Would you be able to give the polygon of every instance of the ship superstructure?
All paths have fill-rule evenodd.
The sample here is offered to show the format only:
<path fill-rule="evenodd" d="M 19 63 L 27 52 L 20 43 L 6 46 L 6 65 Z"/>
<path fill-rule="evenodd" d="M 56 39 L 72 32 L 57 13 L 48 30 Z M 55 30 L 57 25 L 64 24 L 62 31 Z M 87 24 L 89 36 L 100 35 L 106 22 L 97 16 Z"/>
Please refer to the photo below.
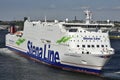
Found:
<path fill-rule="evenodd" d="M 34 60 L 38 61 L 54 66 L 59 67 L 63 69 L 76 71 L 81 72 L 89 73 L 94 74 L 98 74 L 100 73 L 102 68 L 106 62 L 110 59 L 110 56 L 114 54 L 114 49 L 112 48 L 111 47 L 108 32 L 103 31 L 99 28 L 92 30 L 85 28 L 90 25 L 91 26 L 97 26 L 96 24 L 92 24 L 88 21 L 85 22 L 87 23 L 78 23 L 60 22 L 56 21 L 54 22 L 50 22 L 32 21 L 26 20 L 24 24 L 24 30 L 13 33 L 13 32 L 6 35 L 6 46 L 10 49 L 14 50 L 16 52 L 26 56 Z M 85 26 L 84 28 L 82 27 Z"/>

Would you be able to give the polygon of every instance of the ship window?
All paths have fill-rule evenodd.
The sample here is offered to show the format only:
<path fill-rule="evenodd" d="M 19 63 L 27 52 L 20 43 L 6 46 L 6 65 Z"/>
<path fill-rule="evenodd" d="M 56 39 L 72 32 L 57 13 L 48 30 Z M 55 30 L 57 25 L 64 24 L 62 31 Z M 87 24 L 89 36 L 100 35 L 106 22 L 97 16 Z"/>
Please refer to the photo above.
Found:
<path fill-rule="evenodd" d="M 79 47 L 79 45 L 76 46 Z"/>
<path fill-rule="evenodd" d="M 82 53 L 83 54 L 84 54 L 83 50 Z"/>
<path fill-rule="evenodd" d="M 77 32 L 79 30 L 75 29 L 69 29 L 69 32 Z"/>
<path fill-rule="evenodd" d="M 89 52 L 86 53 L 89 54 Z"/>
<path fill-rule="evenodd" d="M 96 46 L 99 47 L 99 45 Z"/>
<path fill-rule="evenodd" d="M 91 46 L 94 47 L 94 45 Z"/>
<path fill-rule="evenodd" d="M 82 45 L 83 48 L 85 48 L 85 45 Z"/>
<path fill-rule="evenodd" d="M 108 47 L 107 44 L 106 47 Z"/>
<path fill-rule="evenodd" d="M 88 46 L 89 49 L 90 47 L 90 45 L 86 45 Z"/>
<path fill-rule="evenodd" d="M 104 47 L 104 45 L 101 45 L 101 47 Z"/>
<path fill-rule="evenodd" d="M 36 24 L 33 24 L 33 26 L 36 26 Z"/>

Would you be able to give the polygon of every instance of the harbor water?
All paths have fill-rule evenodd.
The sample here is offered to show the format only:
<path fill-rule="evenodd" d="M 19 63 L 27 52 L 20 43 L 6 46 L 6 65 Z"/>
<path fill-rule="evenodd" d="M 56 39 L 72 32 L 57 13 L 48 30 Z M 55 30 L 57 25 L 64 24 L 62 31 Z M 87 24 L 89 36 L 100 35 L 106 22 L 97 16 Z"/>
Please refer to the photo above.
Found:
<path fill-rule="evenodd" d="M 101 76 L 101 77 L 88 74 L 80 73 L 76 72 L 66 71 L 59 69 L 55 68 L 39 63 L 33 61 L 25 58 L 13 53 L 12 51 L 8 50 L 5 46 L 5 35 L 7 32 L 7 30 L 0 30 L 0 80 L 120 80 L 120 40 L 118 39 L 112 39 L 111 42 L 112 47 L 115 49 L 115 55 L 113 55 L 109 62 L 105 65 L 102 71 Z"/>

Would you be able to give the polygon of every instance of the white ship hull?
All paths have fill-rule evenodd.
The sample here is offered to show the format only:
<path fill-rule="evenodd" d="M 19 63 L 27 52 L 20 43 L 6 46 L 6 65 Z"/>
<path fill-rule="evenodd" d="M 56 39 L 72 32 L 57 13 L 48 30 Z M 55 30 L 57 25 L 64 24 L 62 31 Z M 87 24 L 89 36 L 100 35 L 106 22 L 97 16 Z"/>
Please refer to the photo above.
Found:
<path fill-rule="evenodd" d="M 18 53 L 31 59 L 45 63 L 53 66 L 58 67 L 63 69 L 72 71 L 83 72 L 92 74 L 96 74 L 96 75 L 100 74 L 102 68 L 106 62 L 109 58 L 108 56 L 108 58 L 104 58 L 105 54 L 104 56 L 102 55 L 97 56 L 95 55 L 82 54 L 68 53 L 67 48 L 63 45 L 46 44 L 45 43 L 35 42 L 34 41 L 32 42 L 26 39 L 24 43 L 24 44 L 19 45 L 19 47 L 16 43 L 17 38 L 18 39 L 20 39 L 15 36 L 11 35 L 10 37 L 9 33 L 6 37 L 6 47 L 7 47 L 12 50 L 16 52 L 14 53 Z M 35 46 L 34 48 L 32 47 Z"/>

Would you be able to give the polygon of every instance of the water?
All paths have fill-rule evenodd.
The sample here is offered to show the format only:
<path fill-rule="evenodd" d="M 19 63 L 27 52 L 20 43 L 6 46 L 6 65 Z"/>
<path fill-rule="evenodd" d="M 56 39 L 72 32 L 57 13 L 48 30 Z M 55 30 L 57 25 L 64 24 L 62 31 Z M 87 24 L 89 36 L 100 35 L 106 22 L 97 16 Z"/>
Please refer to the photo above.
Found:
<path fill-rule="evenodd" d="M 66 71 L 59 69 L 54 68 L 43 64 L 32 61 L 15 54 L 11 51 L 10 51 L 6 48 L 5 47 L 5 33 L 6 35 L 7 31 L 3 31 L 3 30 L 1 31 L 0 32 L 0 80 L 120 80 L 120 49 L 120 40 L 111 40 L 112 44 L 112 48 L 113 46 L 116 50 L 116 53 L 112 58 L 104 67 L 101 75 L 102 77 L 95 76 L 93 75 L 89 75 L 87 74 L 74 72 Z"/>

